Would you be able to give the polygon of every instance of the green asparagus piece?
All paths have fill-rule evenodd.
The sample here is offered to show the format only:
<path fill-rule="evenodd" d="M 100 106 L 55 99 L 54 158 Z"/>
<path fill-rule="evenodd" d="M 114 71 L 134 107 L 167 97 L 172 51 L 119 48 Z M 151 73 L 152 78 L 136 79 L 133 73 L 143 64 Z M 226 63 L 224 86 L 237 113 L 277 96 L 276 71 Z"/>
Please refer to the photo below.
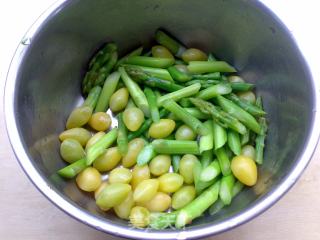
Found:
<path fill-rule="evenodd" d="M 193 105 L 189 98 L 182 98 L 181 100 L 180 98 L 179 105 L 184 108 L 193 107 Z"/>
<path fill-rule="evenodd" d="M 224 146 L 227 141 L 227 136 L 226 129 L 219 125 L 218 123 L 214 122 L 213 123 L 213 130 L 214 138 L 215 150 Z"/>
<path fill-rule="evenodd" d="M 266 119 L 261 117 L 259 120 L 259 122 L 261 126 L 261 130 L 260 134 L 258 134 L 255 141 L 256 145 L 256 159 L 255 159 L 257 163 L 261 165 L 263 163 L 263 159 L 264 149 L 265 144 L 264 144 L 266 136 L 267 128 L 267 124 Z"/>
<path fill-rule="evenodd" d="M 193 80 L 221 80 L 221 76 L 220 72 L 213 72 L 215 73 L 201 74 L 193 74 L 192 77 Z"/>
<path fill-rule="evenodd" d="M 219 80 L 204 80 L 194 79 L 196 80 L 192 80 L 184 83 L 185 86 L 189 86 L 194 84 L 196 83 L 200 83 L 201 85 L 201 89 L 205 89 L 213 86 L 214 85 L 221 83 L 221 81 Z"/>
<path fill-rule="evenodd" d="M 213 127 L 213 122 L 212 120 L 208 120 L 202 124 L 208 129 L 208 133 L 205 135 L 200 137 L 199 143 L 199 147 L 200 153 L 204 153 L 202 152 L 213 149 L 214 142 Z"/>
<path fill-rule="evenodd" d="M 220 198 L 219 200 L 212 205 L 209 209 L 209 214 L 212 215 L 213 215 L 219 212 L 225 205 L 221 200 Z M 232 198 L 233 198 L 242 190 L 244 186 L 241 182 L 237 181 L 234 185 L 232 191 Z"/>
<path fill-rule="evenodd" d="M 198 161 L 197 161 L 194 166 L 193 170 L 194 182 L 196 193 L 198 195 L 205 189 L 213 184 L 216 180 L 217 179 L 210 180 L 212 181 L 205 182 L 200 180 L 201 173 L 203 168 L 200 162 Z"/>
<path fill-rule="evenodd" d="M 133 101 L 132 98 L 129 98 L 128 102 L 125 108 L 126 109 L 132 108 L 136 107 L 136 106 Z"/>
<path fill-rule="evenodd" d="M 82 85 L 82 90 L 83 94 L 87 94 L 91 89 L 92 88 L 97 85 L 102 84 L 106 77 L 107 77 L 106 72 L 102 73 L 101 74 L 100 69 L 107 65 L 111 58 L 111 55 L 117 50 L 117 46 L 113 43 L 108 43 L 100 50 L 98 52 L 92 59 L 89 64 L 89 70 L 86 74 L 83 80 Z"/>
<path fill-rule="evenodd" d="M 223 61 L 207 62 L 209 61 L 190 61 L 188 67 L 188 71 L 189 69 L 190 73 L 197 74 L 207 73 L 214 72 L 236 72 L 236 69 L 227 63 Z"/>
<path fill-rule="evenodd" d="M 228 130 L 227 136 L 228 144 L 229 147 L 232 152 L 236 155 L 240 155 L 241 153 L 241 144 L 240 137 L 238 133 L 232 130 Z"/>
<path fill-rule="evenodd" d="M 157 139 L 152 142 L 152 145 L 155 151 L 160 154 L 192 154 L 199 155 L 199 149 L 198 145 L 196 141 L 173 140 L 171 140 Z"/>
<path fill-rule="evenodd" d="M 96 105 L 101 92 L 101 87 L 99 86 L 95 86 L 97 87 L 92 88 L 89 93 L 86 99 L 82 105 L 83 107 L 88 106 L 92 108 L 92 110 L 94 109 Z"/>
<path fill-rule="evenodd" d="M 186 206 L 179 210 L 176 220 L 175 225 L 177 228 L 181 228 L 192 221 L 194 219 L 202 215 L 204 211 L 210 207 L 218 198 L 220 186 L 220 182 L 219 181 L 217 182 L 202 193 L 199 196 Z"/>
<path fill-rule="evenodd" d="M 213 160 L 213 151 L 211 150 L 206 150 L 208 151 L 204 151 L 201 155 L 201 159 L 200 160 L 202 167 L 202 168 L 206 168 Z"/>
<path fill-rule="evenodd" d="M 219 104 L 222 108 L 225 111 L 231 115 L 236 118 L 240 121 L 247 127 L 251 130 L 259 134 L 261 130 L 261 128 L 259 124 L 252 115 L 247 112 L 240 107 L 235 104 L 231 101 L 221 96 L 217 96 L 217 99 Z"/>
<path fill-rule="evenodd" d="M 253 89 L 254 88 L 254 84 L 249 83 L 237 82 L 232 82 L 234 83 L 230 83 L 232 90 L 238 92 L 245 91 L 249 91 Z"/>
<path fill-rule="evenodd" d="M 111 53 L 117 50 L 117 46 L 113 43 L 107 43 L 109 44 L 105 44 L 105 46 L 100 50 L 97 53 L 91 60 L 89 64 L 89 70 L 97 70 L 101 67 L 102 67 L 104 63 L 105 63 L 109 60 L 110 56 L 110 52 Z"/>
<path fill-rule="evenodd" d="M 245 134 L 241 135 L 241 146 L 243 146 L 247 144 L 249 142 L 250 138 L 250 130 L 248 130 Z"/>
<path fill-rule="evenodd" d="M 203 125 L 203 123 L 196 118 L 194 117 L 181 107 L 175 102 L 173 100 L 169 99 L 163 103 L 163 107 L 171 112 L 191 128 L 197 133 L 200 135 L 205 135 L 208 133 L 208 129 Z"/>
<path fill-rule="evenodd" d="M 181 58 L 182 54 L 186 49 L 183 45 L 174 39 L 164 32 L 160 30 L 157 30 L 155 36 L 156 41 L 161 45 L 165 46 L 167 48 L 176 56 L 180 58 Z"/>
<path fill-rule="evenodd" d="M 149 106 L 150 110 L 151 117 L 153 122 L 158 122 L 160 119 L 159 110 L 157 104 L 157 99 L 155 94 L 154 93 L 150 88 L 146 87 L 144 90 L 144 92 L 148 101 Z"/>
<path fill-rule="evenodd" d="M 252 104 L 244 100 L 240 99 L 237 95 L 233 94 L 230 94 L 227 98 L 249 113 L 254 116 L 263 116 L 267 113 L 260 108 L 255 105 Z"/>
<path fill-rule="evenodd" d="M 261 95 L 260 97 L 259 95 L 256 99 L 256 103 L 255 104 L 259 109 L 263 110 L 262 101 Z"/>
<path fill-rule="evenodd" d="M 200 120 L 205 120 L 211 118 L 211 116 L 200 111 L 199 109 L 193 107 L 191 108 L 184 108 L 184 110 L 194 117 Z M 174 120 L 178 120 L 178 117 L 176 116 L 172 113 L 170 113 L 169 118 L 170 118 Z"/>
<path fill-rule="evenodd" d="M 202 169 L 200 176 L 200 180 L 204 182 L 207 182 L 212 180 L 216 178 L 221 172 L 220 166 L 218 161 L 216 160 L 214 160 L 206 167 Z"/>
<path fill-rule="evenodd" d="M 173 92 L 184 88 L 183 86 L 176 84 L 170 81 L 165 80 L 154 77 L 152 77 L 144 72 L 137 69 L 131 69 L 133 68 L 129 69 L 128 68 L 128 72 L 131 77 L 135 80 L 140 82 L 150 87 L 155 87 L 164 90 L 168 92 Z"/>
<path fill-rule="evenodd" d="M 217 157 L 220 167 L 222 174 L 225 176 L 229 175 L 231 173 L 230 162 L 229 158 L 224 147 L 218 148 L 220 149 L 215 150 L 215 153 Z"/>
<path fill-rule="evenodd" d="M 160 68 L 167 68 L 174 64 L 174 59 L 170 58 L 161 58 L 142 56 L 129 56 L 124 62 L 124 63 L 129 64 L 143 66 L 147 67 Z"/>
<path fill-rule="evenodd" d="M 217 60 L 212 53 L 209 53 L 208 56 L 208 61 L 212 62 L 217 61 Z"/>
<path fill-rule="evenodd" d="M 149 76 L 172 82 L 173 82 L 173 80 L 168 70 L 166 69 L 160 68 L 144 67 L 146 66 L 131 65 L 125 64 L 127 65 L 123 65 L 128 73 L 130 74 L 130 72 L 137 72 L 141 71 Z"/>
<path fill-rule="evenodd" d="M 172 158 L 172 164 L 174 172 L 177 173 L 179 170 L 180 161 L 181 157 L 180 155 L 173 155 Z"/>
<path fill-rule="evenodd" d="M 197 97 L 204 100 L 208 100 L 215 97 L 219 95 L 223 95 L 231 93 L 232 90 L 230 85 L 229 84 L 221 83 L 220 84 L 214 85 L 199 92 L 196 96 Z"/>
<path fill-rule="evenodd" d="M 246 130 L 245 126 L 241 123 L 235 118 L 225 112 L 220 110 L 212 104 L 203 100 L 196 98 L 190 98 L 191 102 L 201 111 L 205 114 L 210 114 L 217 123 L 226 128 L 230 128 L 240 133 L 241 134 L 245 134 L 247 130 Z"/>
<path fill-rule="evenodd" d="M 83 158 L 79 160 L 59 170 L 58 173 L 61 176 L 65 178 L 73 178 L 79 173 L 86 168 L 87 168 L 86 161 L 86 160 L 87 159 Z"/>
<path fill-rule="evenodd" d="M 120 78 L 120 74 L 119 72 L 115 72 L 111 74 L 110 74 L 105 81 L 95 109 L 95 112 L 106 112 L 109 106 L 109 102 L 112 95 L 115 91 L 117 87 Z"/>
<path fill-rule="evenodd" d="M 91 165 L 96 159 L 98 157 L 104 153 L 106 149 L 107 148 L 112 145 L 117 138 L 118 129 L 116 128 L 114 128 L 102 137 L 94 144 L 88 148 L 86 156 L 86 162 L 87 166 Z"/>
<path fill-rule="evenodd" d="M 120 59 L 118 61 L 115 66 L 116 69 L 127 60 L 128 57 L 133 56 L 140 56 L 143 50 L 143 47 L 142 46 L 138 48 L 129 53 Z"/>
<path fill-rule="evenodd" d="M 110 57 L 108 61 L 102 66 L 99 69 L 93 70 L 88 71 L 83 82 L 83 93 L 88 93 L 92 87 L 100 85 L 101 87 L 116 63 L 118 56 L 116 51 L 110 53 Z"/>
<path fill-rule="evenodd" d="M 190 80 L 191 80 L 192 76 L 187 73 L 180 71 L 174 66 L 172 66 L 168 68 L 168 70 L 173 79 L 179 82 L 186 82 Z"/>
<path fill-rule="evenodd" d="M 174 101 L 178 101 L 180 99 L 194 95 L 199 92 L 201 85 L 199 84 L 195 84 L 184 88 L 167 94 L 162 96 L 157 100 L 158 106 L 161 106 L 166 100 L 170 99 Z"/>
<path fill-rule="evenodd" d="M 152 119 L 148 119 L 146 120 L 145 120 L 141 127 L 136 131 L 134 132 L 130 132 L 128 135 L 128 141 L 130 141 L 135 138 L 139 137 L 145 132 L 148 130 L 152 123 Z M 160 114 L 160 118 L 166 117 L 165 116 L 169 113 L 164 109 L 163 109 L 158 113 Z"/>
<path fill-rule="evenodd" d="M 233 175 L 231 173 L 230 175 L 222 177 L 220 187 L 219 196 L 221 200 L 224 204 L 224 205 L 228 205 L 231 203 L 232 199 L 232 194 L 233 188 L 235 181 L 235 179 Z"/>
<path fill-rule="evenodd" d="M 123 121 L 123 114 L 121 113 L 119 113 L 117 117 L 118 121 L 118 129 L 117 142 L 117 146 L 119 151 L 122 156 L 124 156 L 127 154 L 128 150 L 128 144 L 127 129 Z"/>
<path fill-rule="evenodd" d="M 155 150 L 152 144 L 147 144 L 140 152 L 137 157 L 137 165 L 140 166 L 144 165 L 150 162 L 152 158 L 153 158 L 157 155 L 156 154 Z"/>
<path fill-rule="evenodd" d="M 137 107 L 141 109 L 146 117 L 147 117 L 150 115 L 148 102 L 143 92 L 140 88 L 138 84 L 131 79 L 123 67 L 120 67 L 119 70 L 121 77 L 122 80 L 126 86 L 130 94 L 130 95 L 137 106 Z"/>

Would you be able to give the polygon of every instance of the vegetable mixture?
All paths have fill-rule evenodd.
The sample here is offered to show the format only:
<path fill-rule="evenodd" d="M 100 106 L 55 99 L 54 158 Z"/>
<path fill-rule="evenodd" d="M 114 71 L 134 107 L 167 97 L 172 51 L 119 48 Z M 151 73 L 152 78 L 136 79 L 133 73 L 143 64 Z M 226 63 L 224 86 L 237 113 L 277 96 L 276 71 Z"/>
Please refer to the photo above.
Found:
<path fill-rule="evenodd" d="M 119 59 L 116 44 L 108 43 L 96 53 L 89 64 L 88 70 L 82 83 L 83 94 L 86 98 L 82 105 L 72 111 L 66 122 L 66 130 L 60 134 L 61 145 L 60 149 L 61 157 L 70 164 L 57 172 L 64 178 L 74 178 L 81 191 L 92 192 L 98 207 L 103 211 L 113 210 L 119 218 L 129 220 L 134 227 L 160 229 L 171 227 L 182 228 L 207 211 L 212 215 L 231 203 L 233 198 L 246 186 L 250 187 L 256 184 L 258 176 L 257 166 L 262 164 L 267 125 L 261 97 L 257 97 L 253 91 L 254 85 L 246 82 L 236 74 L 236 69 L 226 62 L 218 60 L 211 54 L 195 48 L 188 48 L 162 30 L 158 30 L 155 35 L 156 45 L 146 52 L 140 47 Z M 118 126 L 111 129 L 112 121 L 108 109 L 112 110 Z"/>

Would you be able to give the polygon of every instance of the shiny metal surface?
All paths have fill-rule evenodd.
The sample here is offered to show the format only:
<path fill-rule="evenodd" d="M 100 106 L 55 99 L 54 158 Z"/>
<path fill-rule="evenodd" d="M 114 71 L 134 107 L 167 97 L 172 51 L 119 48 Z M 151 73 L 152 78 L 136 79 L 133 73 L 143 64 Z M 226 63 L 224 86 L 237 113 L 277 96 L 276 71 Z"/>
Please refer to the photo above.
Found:
<path fill-rule="evenodd" d="M 196 238 L 225 231 L 251 219 L 265 210 L 275 202 L 293 185 L 308 163 L 316 146 L 320 132 L 319 121 L 319 96 L 316 85 L 320 76 L 312 76 L 302 53 L 287 29 L 269 9 L 258 1 L 234 0 L 199 1 L 185 0 L 164 1 L 156 0 L 125 1 L 109 0 L 78 1 L 59 1 L 44 13 L 31 28 L 19 46 L 10 68 L 5 89 L 5 110 L 8 133 L 15 153 L 22 167 L 31 180 L 46 197 L 71 216 L 95 228 L 112 234 L 126 237 L 146 239 L 175 239 Z M 141 44 L 150 45 L 153 34 L 158 27 L 164 27 L 189 46 L 200 47 L 205 50 L 214 52 L 217 56 L 228 61 L 235 66 L 246 80 L 256 83 L 258 91 L 263 97 L 270 125 L 265 156 L 265 162 L 260 172 L 261 177 L 256 187 L 246 190 L 237 197 L 231 206 L 214 217 L 204 216 L 182 230 L 169 229 L 164 231 L 140 230 L 130 228 L 127 223 L 97 209 L 92 198 L 78 190 L 73 182 L 66 182 L 54 175 L 57 169 L 65 165 L 59 155 L 59 142 L 57 137 L 64 127 L 64 121 L 73 107 L 81 101 L 80 92 L 80 83 L 90 56 L 103 42 L 114 40 L 124 52 Z"/>

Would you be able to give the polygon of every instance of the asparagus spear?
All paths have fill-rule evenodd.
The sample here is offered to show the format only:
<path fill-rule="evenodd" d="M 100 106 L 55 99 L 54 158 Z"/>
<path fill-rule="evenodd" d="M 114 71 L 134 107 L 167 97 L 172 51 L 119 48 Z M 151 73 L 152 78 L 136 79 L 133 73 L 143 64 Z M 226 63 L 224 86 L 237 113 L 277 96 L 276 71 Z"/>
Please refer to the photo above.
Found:
<path fill-rule="evenodd" d="M 257 121 L 256 121 L 254 117 L 240 107 L 235 104 L 231 101 L 221 96 L 217 96 L 217 100 L 222 109 L 231 115 L 236 118 L 240 121 L 247 127 L 251 130 L 259 134 L 261 130 L 261 128 Z"/>
<path fill-rule="evenodd" d="M 109 106 L 109 102 L 112 95 L 116 89 L 117 86 L 120 78 L 120 74 L 119 72 L 115 72 L 111 74 L 110 74 L 105 81 L 95 109 L 95 112 L 106 112 Z"/>
<path fill-rule="evenodd" d="M 92 88 L 89 93 L 86 99 L 82 105 L 84 107 L 88 106 L 92 108 L 93 109 L 95 108 L 101 92 L 101 87 L 99 86 L 95 86 L 97 87 Z"/>
<path fill-rule="evenodd" d="M 240 82 L 234 82 L 230 83 L 232 90 L 237 92 L 244 91 L 249 91 L 253 89 L 254 85 L 255 84 Z"/>
<path fill-rule="evenodd" d="M 206 80 L 194 79 L 196 80 L 192 80 L 184 83 L 185 86 L 189 86 L 196 83 L 200 83 L 201 84 L 201 88 L 204 89 L 211 87 L 214 85 L 221 83 L 221 81 L 219 80 L 214 80 L 208 79 L 210 80 Z"/>
<path fill-rule="evenodd" d="M 263 116 L 267 113 L 264 111 L 260 108 L 248 102 L 241 99 L 236 95 L 234 94 L 230 94 L 227 98 L 249 113 L 254 116 Z"/>
<path fill-rule="evenodd" d="M 181 100 L 180 98 L 179 105 L 184 108 L 193 107 L 193 105 L 189 98 L 182 98 Z"/>
<path fill-rule="evenodd" d="M 212 53 L 209 53 L 208 56 L 208 61 L 212 62 L 217 61 L 217 60 Z"/>
<path fill-rule="evenodd" d="M 199 143 L 199 147 L 200 153 L 204 153 L 202 152 L 213 149 L 214 142 L 213 129 L 213 122 L 212 120 L 208 120 L 202 124 L 208 129 L 208 133 L 205 135 L 200 137 Z"/>
<path fill-rule="evenodd" d="M 149 76 L 172 82 L 173 82 L 173 80 L 168 70 L 167 69 L 157 68 L 148 67 L 135 65 L 131 65 L 125 64 L 127 65 L 123 65 L 128 73 L 130 74 L 130 72 L 137 72 L 141 71 Z"/>
<path fill-rule="evenodd" d="M 201 180 L 200 175 L 201 177 L 202 168 L 203 170 L 202 164 L 198 161 L 197 161 L 194 166 L 193 171 L 194 180 L 195 188 L 197 195 L 198 195 L 205 189 L 213 184 L 216 180 L 217 179 L 214 179 L 210 181 L 205 182 Z"/>
<path fill-rule="evenodd" d="M 221 173 L 221 169 L 218 161 L 216 160 L 214 160 L 206 167 L 202 169 L 200 176 L 200 180 L 206 182 L 210 181 L 214 179 Z"/>
<path fill-rule="evenodd" d="M 153 122 L 158 122 L 160 120 L 159 109 L 158 111 L 157 100 L 156 95 L 154 93 L 150 88 L 146 87 L 144 90 L 144 92 L 148 101 L 148 105 L 149 103 L 151 117 Z"/>
<path fill-rule="evenodd" d="M 212 205 L 209 210 L 209 214 L 212 215 L 213 215 L 219 212 L 225 205 L 221 200 L 220 198 L 219 200 Z M 244 186 L 241 182 L 237 181 L 234 185 L 232 191 L 232 198 L 233 198 L 242 190 Z"/>
<path fill-rule="evenodd" d="M 229 84 L 221 83 L 220 84 L 214 85 L 203 90 L 199 92 L 196 96 L 201 99 L 206 100 L 208 100 L 215 97 L 219 95 L 223 95 L 231 93 L 232 90 L 230 85 Z"/>
<path fill-rule="evenodd" d="M 137 107 L 136 106 L 133 101 L 132 98 L 129 98 L 128 102 L 125 108 L 126 109 L 133 108 Z"/>
<path fill-rule="evenodd" d="M 161 106 L 166 100 L 170 99 L 176 101 L 180 99 L 194 95 L 200 90 L 201 85 L 199 84 L 195 84 L 184 88 L 167 94 L 162 96 L 157 100 L 158 106 Z"/>
<path fill-rule="evenodd" d="M 58 173 L 61 176 L 65 178 L 73 178 L 79 173 L 86 168 L 87 168 L 86 161 L 86 160 L 87 159 L 83 158 L 59 170 Z"/>
<path fill-rule="evenodd" d="M 264 148 L 265 144 L 264 144 L 266 136 L 267 128 L 267 124 L 266 119 L 261 117 L 259 120 L 259 122 L 261 126 L 261 131 L 259 135 L 258 134 L 255 141 L 256 145 L 256 161 L 258 164 L 262 164 L 263 162 L 263 156 Z"/>
<path fill-rule="evenodd" d="M 148 67 L 161 68 L 165 68 L 169 67 L 174 64 L 174 59 L 170 58 L 161 58 L 142 56 L 130 56 L 123 62 L 127 64 L 138 65 Z"/>
<path fill-rule="evenodd" d="M 238 133 L 232 130 L 228 130 L 227 136 L 228 144 L 228 145 L 232 152 L 236 155 L 240 155 L 241 153 L 241 144 L 240 137 Z"/>
<path fill-rule="evenodd" d="M 221 76 L 220 72 L 213 72 L 215 73 L 201 74 L 194 74 L 192 75 L 192 79 L 197 80 L 221 80 Z"/>
<path fill-rule="evenodd" d="M 243 146 L 247 144 L 249 142 L 250 138 L 250 130 L 248 130 L 245 134 L 241 135 L 241 146 Z"/>
<path fill-rule="evenodd" d="M 218 148 L 220 149 L 215 150 L 215 153 L 217 157 L 220 167 L 222 174 L 225 176 L 229 175 L 231 173 L 230 162 L 229 158 L 224 147 Z"/>
<path fill-rule="evenodd" d="M 137 80 L 148 86 L 153 87 L 159 88 L 166 91 L 171 92 L 179 90 L 184 88 L 183 86 L 176 84 L 170 81 L 165 80 L 154 77 L 152 77 L 146 73 L 138 69 L 134 69 L 130 68 L 128 70 L 129 75 L 135 80 Z"/>
<path fill-rule="evenodd" d="M 211 150 L 206 150 L 208 151 L 204 151 L 201 155 L 201 159 L 200 161 L 203 169 L 204 168 L 206 167 L 212 162 L 213 158 L 213 151 Z"/>
<path fill-rule="evenodd" d="M 140 152 L 137 157 L 137 165 L 140 166 L 144 165 L 151 161 L 151 159 L 155 157 L 156 156 L 155 147 L 154 149 L 153 144 L 147 144 Z"/>
<path fill-rule="evenodd" d="M 110 53 L 111 53 L 117 50 L 117 46 L 113 43 L 107 43 L 102 49 L 97 52 L 91 60 L 89 64 L 89 70 L 98 70 L 102 65 L 108 61 L 110 57 Z"/>
<path fill-rule="evenodd" d="M 214 72 L 236 72 L 236 69 L 227 63 L 223 61 L 207 62 L 209 61 L 190 61 L 188 67 L 188 71 L 189 69 L 190 73 L 197 74 L 207 73 Z"/>
<path fill-rule="evenodd" d="M 199 149 L 198 145 L 196 141 L 173 140 L 171 140 L 157 139 L 152 142 L 152 145 L 155 151 L 160 154 L 192 154 L 199 155 Z"/>
<path fill-rule="evenodd" d="M 190 80 L 191 80 L 192 76 L 190 74 L 180 71 L 176 66 L 172 66 L 168 68 L 168 70 L 173 79 L 180 82 L 186 82 Z"/>
<path fill-rule="evenodd" d="M 231 203 L 232 197 L 232 192 L 235 181 L 235 179 L 233 175 L 231 173 L 230 175 L 222 177 L 220 187 L 219 196 L 221 200 L 224 204 L 224 205 L 228 205 Z"/>
<path fill-rule="evenodd" d="M 112 145 L 115 140 L 117 139 L 117 135 L 118 129 L 116 128 L 114 128 L 102 137 L 94 144 L 88 148 L 86 156 L 86 162 L 87 166 L 91 165 L 94 161 L 94 160 L 105 152 L 106 148 L 107 148 Z"/>
<path fill-rule="evenodd" d="M 181 58 L 182 54 L 186 49 L 183 45 L 174 39 L 164 32 L 160 30 L 157 30 L 155 36 L 156 41 L 160 44 L 164 46 L 170 50 L 174 55 L 180 58 Z"/>
<path fill-rule="evenodd" d="M 215 150 L 224 146 L 227 141 L 227 134 L 225 128 L 224 128 L 217 123 L 215 122 L 213 122 L 213 130 L 214 138 Z"/>
<path fill-rule="evenodd" d="M 127 60 L 128 57 L 133 56 L 140 56 L 143 50 L 143 47 L 142 46 L 138 48 L 129 53 L 120 59 L 118 61 L 115 66 L 116 69 Z"/>
<path fill-rule="evenodd" d="M 194 117 L 181 107 L 175 102 L 173 100 L 169 99 L 170 100 L 166 100 L 163 104 L 163 107 L 171 112 L 196 132 L 200 135 L 205 135 L 208 133 L 208 129 L 203 125 L 201 121 Z"/>
<path fill-rule="evenodd" d="M 235 118 L 223 111 L 219 110 L 212 104 L 203 100 L 196 98 L 190 98 L 191 102 L 201 111 L 206 114 L 210 114 L 216 122 L 226 128 L 228 127 L 242 134 L 246 133 L 246 129 L 244 125 L 241 123 Z"/>
<path fill-rule="evenodd" d="M 202 193 L 199 196 L 186 206 L 179 210 L 176 220 L 175 225 L 178 229 L 183 227 L 194 219 L 202 215 L 202 213 L 212 205 L 218 198 L 219 191 L 220 187 L 220 183 L 219 181 L 217 182 Z"/>
<path fill-rule="evenodd" d="M 146 117 L 148 117 L 150 113 L 149 110 L 149 106 L 146 97 L 143 92 L 140 88 L 138 84 L 131 79 L 123 67 L 120 67 L 119 70 L 121 77 L 122 80 L 126 86 L 130 94 L 130 95 L 135 103 L 143 112 Z"/>
<path fill-rule="evenodd" d="M 172 158 L 172 164 L 174 172 L 177 173 L 179 170 L 180 161 L 181 157 L 180 155 L 173 155 Z"/>
<path fill-rule="evenodd" d="M 92 87 L 99 85 L 102 85 L 116 63 L 118 56 L 116 50 L 116 46 L 114 44 L 110 44 L 115 47 L 113 47 L 109 48 L 109 52 L 107 53 L 109 56 L 108 61 L 98 66 L 94 64 L 91 70 L 87 72 L 84 79 L 82 83 L 82 90 L 84 94 L 86 94 L 90 91 Z"/>
<path fill-rule="evenodd" d="M 117 142 L 117 146 L 119 151 L 122 156 L 124 156 L 127 154 L 128 150 L 128 142 L 127 133 L 127 129 L 123 121 L 123 114 L 121 113 L 119 113 L 117 119 L 118 117 L 118 129 Z"/>

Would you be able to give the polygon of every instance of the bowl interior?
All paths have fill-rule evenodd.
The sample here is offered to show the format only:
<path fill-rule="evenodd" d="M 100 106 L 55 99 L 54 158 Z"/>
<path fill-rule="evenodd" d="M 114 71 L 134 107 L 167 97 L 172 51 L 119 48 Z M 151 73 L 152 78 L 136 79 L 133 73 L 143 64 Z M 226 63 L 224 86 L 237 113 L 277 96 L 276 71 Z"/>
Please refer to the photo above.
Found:
<path fill-rule="evenodd" d="M 289 33 L 281 23 L 264 7 L 256 1 L 234 0 L 208 0 L 198 1 L 186 0 L 164 1 L 156 0 L 152 1 L 144 0 L 136 1 L 95 0 L 91 1 L 71 1 L 56 9 L 42 25 L 33 37 L 20 65 L 14 93 L 14 108 L 21 139 L 33 165 L 51 187 L 69 201 L 85 211 L 113 224 L 127 228 L 128 223 L 113 216 L 113 214 L 101 212 L 96 207 L 92 197 L 78 190 L 72 181 L 66 181 L 53 175 L 56 171 L 65 165 L 59 154 L 58 134 L 64 130 L 65 120 L 72 109 L 82 101 L 80 93 L 80 84 L 91 56 L 104 42 L 113 41 L 117 43 L 122 54 L 140 45 L 152 46 L 154 31 L 160 27 L 167 29 L 187 46 L 200 48 L 213 53 L 218 57 L 229 62 L 239 70 L 239 74 L 249 82 L 255 83 L 257 93 L 263 97 L 269 126 L 265 156 L 265 162 L 261 168 L 259 182 L 255 187 L 246 189 L 233 201 L 232 205 L 214 216 L 204 216 L 194 221 L 186 230 L 191 230 L 211 226 L 242 213 L 261 201 L 273 191 L 297 163 L 305 147 L 305 143 L 310 133 L 313 106 L 312 81 L 301 55 Z M 169 232 L 177 230 L 169 229 Z"/>

